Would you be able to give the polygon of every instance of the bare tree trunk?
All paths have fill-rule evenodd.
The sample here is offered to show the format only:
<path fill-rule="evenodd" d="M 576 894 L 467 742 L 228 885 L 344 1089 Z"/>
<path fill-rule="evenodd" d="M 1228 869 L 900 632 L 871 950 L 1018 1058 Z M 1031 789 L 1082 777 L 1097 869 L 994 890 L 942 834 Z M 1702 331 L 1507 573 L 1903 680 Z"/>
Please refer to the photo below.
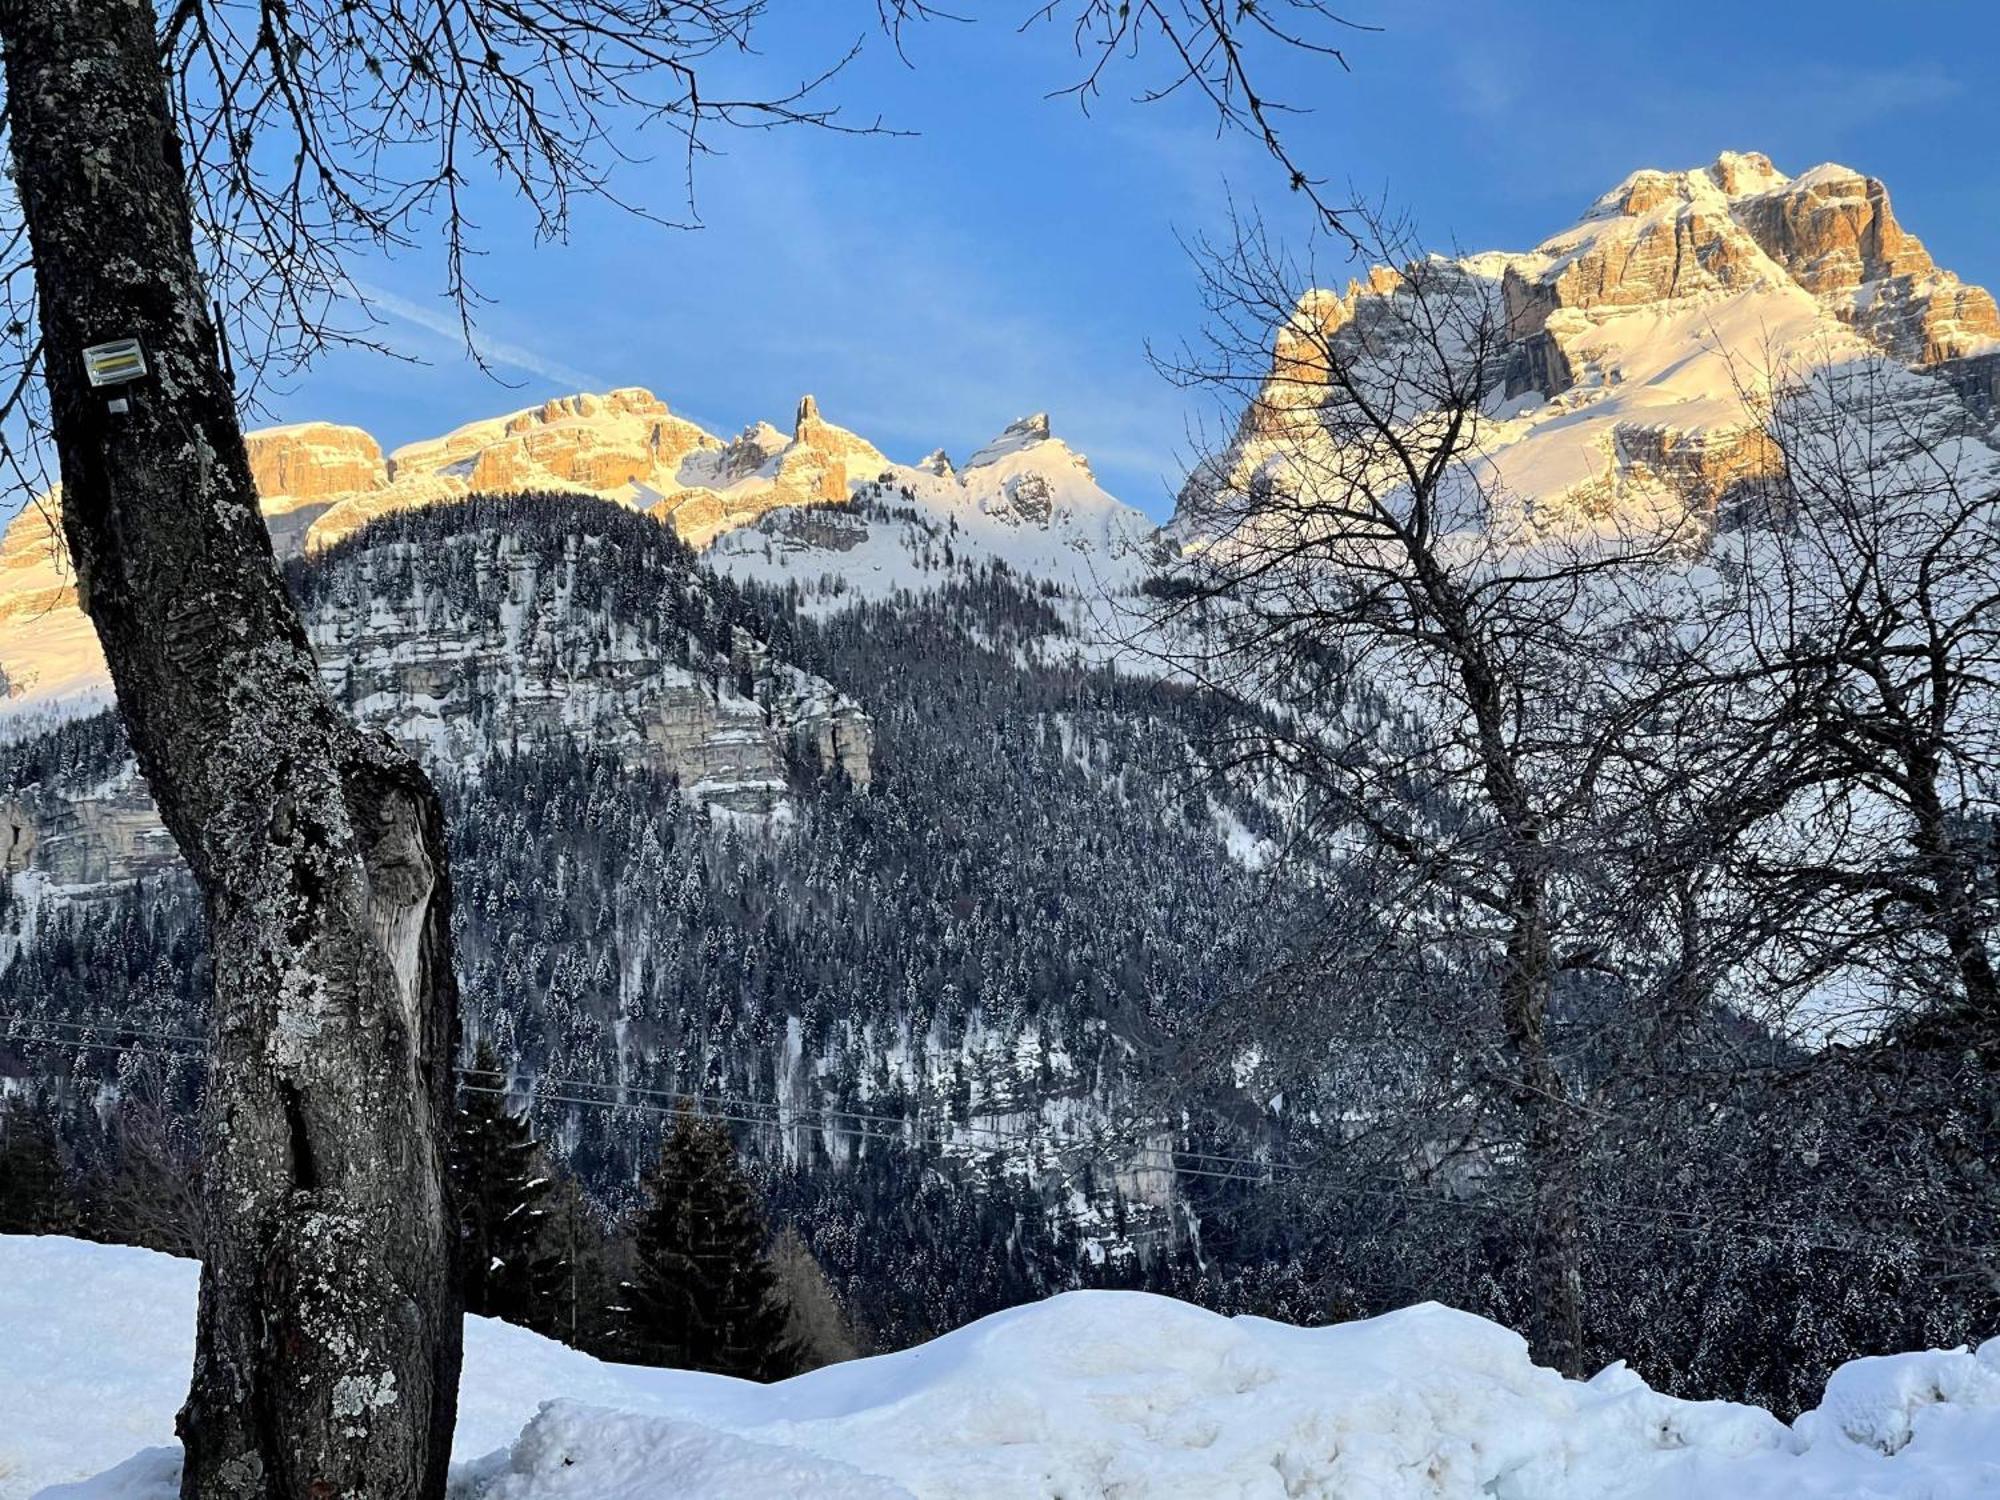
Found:
<path fill-rule="evenodd" d="M 362 736 L 333 708 L 272 556 L 194 254 L 182 149 L 172 125 L 149 0 L 0 0 L 8 111 L 18 190 L 31 237 L 49 398 L 64 487 L 62 512 L 81 599 L 100 637 L 136 753 L 160 810 L 205 894 L 216 972 L 205 1124 L 207 1228 L 195 1373 L 180 1425 L 187 1451 L 182 1494 L 207 1500 L 441 1497 L 455 1412 L 461 1329 L 445 1176 L 455 998 L 448 939 L 449 893 L 438 801 L 419 768 L 385 741 Z M 111 392 L 90 387 L 80 354 L 86 346 L 131 335 L 144 344 L 147 377 Z"/>
<path fill-rule="evenodd" d="M 1527 1123 L 1525 1147 L 1532 1190 L 1530 1238 L 1532 1313 L 1530 1340 L 1536 1359 L 1571 1376 L 1581 1376 L 1584 1337 L 1579 1180 L 1581 1151 L 1573 1106 L 1549 1045 L 1548 1028 L 1554 962 L 1538 879 L 1525 873 L 1512 881 L 1513 922 L 1501 984 L 1502 1019 L 1516 1074 L 1512 1086 Z"/>
<path fill-rule="evenodd" d="M 1509 929 L 1499 990 L 1500 1020 L 1514 1069 L 1513 1094 L 1526 1119 L 1525 1150 L 1532 1187 L 1530 1238 L 1532 1312 L 1530 1341 L 1536 1359 L 1572 1377 L 1581 1376 L 1584 1334 L 1580 1203 L 1582 1134 L 1547 1032 L 1557 970 L 1550 931 L 1543 823 L 1526 793 L 1507 733 L 1502 674 L 1492 666 L 1490 648 L 1471 627 L 1463 601 L 1427 552 L 1417 560 L 1440 615 L 1458 646 L 1458 669 L 1475 725 L 1482 783 L 1504 829 Z"/>

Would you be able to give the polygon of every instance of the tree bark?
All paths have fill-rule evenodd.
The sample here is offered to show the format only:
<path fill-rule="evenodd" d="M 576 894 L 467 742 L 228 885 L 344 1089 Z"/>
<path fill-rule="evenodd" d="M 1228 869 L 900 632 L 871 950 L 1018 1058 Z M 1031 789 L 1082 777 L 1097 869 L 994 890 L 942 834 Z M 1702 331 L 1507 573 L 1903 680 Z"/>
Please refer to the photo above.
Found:
<path fill-rule="evenodd" d="M 80 598 L 99 635 L 139 764 L 205 898 L 216 975 L 205 1113 L 205 1248 L 195 1372 L 179 1424 L 186 1449 L 183 1496 L 214 1500 L 442 1497 L 454 1419 L 462 1326 L 444 1162 L 450 1130 L 455 989 L 449 949 L 449 891 L 439 806 L 429 782 L 406 754 L 344 721 L 322 688 L 313 654 L 275 566 L 195 257 L 183 153 L 171 119 L 149 0 L 0 0 L 0 33 L 16 179 L 34 258 L 47 390 L 63 482 L 62 512 Z M 148 376 L 112 392 L 91 388 L 80 355 L 85 346 L 132 335 L 144 344 Z"/>
<path fill-rule="evenodd" d="M 1539 877 L 1525 872 L 1509 883 L 1513 918 L 1500 990 L 1505 1031 L 1515 1070 L 1514 1093 L 1526 1119 L 1526 1156 L 1532 1187 L 1530 1242 L 1532 1311 L 1530 1342 L 1537 1360 L 1575 1378 L 1582 1375 L 1584 1331 L 1579 1178 L 1582 1144 L 1578 1137 L 1574 1107 L 1550 1047 L 1547 1028 L 1554 980 L 1554 964 Z"/>

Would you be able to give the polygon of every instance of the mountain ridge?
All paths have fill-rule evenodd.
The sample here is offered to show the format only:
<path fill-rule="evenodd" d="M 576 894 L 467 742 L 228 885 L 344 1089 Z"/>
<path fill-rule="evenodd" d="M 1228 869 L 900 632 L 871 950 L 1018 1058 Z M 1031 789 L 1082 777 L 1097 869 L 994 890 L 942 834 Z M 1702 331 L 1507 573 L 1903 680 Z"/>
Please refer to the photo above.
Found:
<path fill-rule="evenodd" d="M 1484 483 L 1541 516 L 1646 515 L 1665 503 L 1710 511 L 1738 485 L 1774 474 L 1777 463 L 1759 408 L 1779 384 L 1840 361 L 1871 362 L 1928 380 L 1965 407 L 1967 420 L 2000 442 L 2000 310 L 1990 293 L 1941 268 L 1896 218 L 1883 182 L 1830 162 L 1789 177 L 1761 153 L 1725 152 L 1709 165 L 1675 172 L 1642 168 L 1593 201 L 1576 222 L 1526 250 L 1426 258 L 1427 294 L 1444 293 L 1503 339 L 1477 442 Z M 1395 337 L 1393 301 L 1407 292 L 1413 264 L 1378 265 L 1343 289 L 1307 288 L 1271 339 L 1268 379 L 1231 443 L 1192 475 L 1172 526 L 1196 526 L 1206 497 L 1280 475 L 1312 420 L 1309 394 L 1330 358 L 1374 360 L 1369 341 Z"/>
<path fill-rule="evenodd" d="M 362 428 L 326 422 L 293 423 L 246 433 L 246 446 L 273 544 L 282 558 L 322 552 L 381 518 L 484 495 L 572 493 L 652 516 L 696 549 L 711 549 L 731 534 L 770 523 L 751 541 L 716 558 L 721 571 L 771 584 L 801 580 L 850 599 L 927 588 L 990 559 L 1081 591 L 1096 588 L 1112 562 L 1128 584 L 1155 524 L 1098 487 L 1086 461 L 1051 433 L 1046 413 L 1016 421 L 957 470 L 938 452 L 915 465 L 896 464 L 866 439 L 826 419 L 811 394 L 800 399 L 790 434 L 759 421 L 727 442 L 672 412 L 664 401 L 640 386 L 577 394 L 468 424 L 387 452 Z M 93 631 L 79 610 L 51 495 L 25 507 L 0 536 L 0 722 L 42 710 L 59 713 L 107 702 L 109 684 Z M 893 509 L 864 503 L 891 495 L 904 502 Z"/>

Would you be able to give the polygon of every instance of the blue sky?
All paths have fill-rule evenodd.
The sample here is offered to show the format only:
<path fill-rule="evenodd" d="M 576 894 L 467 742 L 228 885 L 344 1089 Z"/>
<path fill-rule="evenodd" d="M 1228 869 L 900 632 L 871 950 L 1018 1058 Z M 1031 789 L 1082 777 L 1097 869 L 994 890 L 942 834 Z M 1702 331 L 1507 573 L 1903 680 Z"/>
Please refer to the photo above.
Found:
<path fill-rule="evenodd" d="M 1217 226 L 1231 193 L 1280 224 L 1299 222 L 1290 196 L 1245 139 L 1221 138 L 1193 100 L 1138 106 L 1127 96 L 1150 76 L 1142 58 L 1085 117 L 1072 100 L 1044 97 L 1079 77 L 1080 65 L 1060 27 L 1015 28 L 1031 0 L 960 0 L 975 23 L 932 22 L 906 37 L 909 67 L 877 36 L 831 90 L 855 114 L 915 132 L 907 138 L 847 137 L 806 130 L 726 136 L 697 172 L 700 231 L 671 232 L 596 206 L 580 214 L 568 245 L 534 245 L 506 199 L 484 195 L 483 336 L 510 388 L 477 371 L 456 346 L 431 261 L 419 253 L 356 268 L 359 279 L 385 293 L 386 333 L 417 365 L 358 355 L 332 356 L 273 396 L 258 420 L 332 419 L 367 426 L 387 447 L 575 388 L 639 383 L 724 435 L 759 417 L 787 424 L 799 393 L 815 391 L 826 414 L 907 460 L 941 444 L 960 457 L 1019 414 L 1043 408 L 1117 495 L 1157 513 L 1166 507 L 1196 409 L 1152 371 L 1145 350 L 1195 334 L 1201 317 L 1180 236 Z M 1485 3 L 1481 0 L 1350 0 L 1346 14 L 1384 29 L 1349 38 L 1350 74 L 1317 60 L 1274 57 L 1265 92 L 1312 109 L 1291 127 L 1298 153 L 1318 175 L 1380 193 L 1414 213 L 1431 243 L 1522 249 L 1573 220 L 1592 199 L 1637 166 L 1696 166 L 1725 149 L 1765 150 L 1787 172 L 1836 159 L 1886 180 L 1902 221 L 1966 279 L 2000 288 L 2000 158 L 1990 91 L 2000 63 L 2000 6 L 1932 0 L 1862 3 Z M 835 55 L 873 21 L 868 0 L 778 0 L 745 75 L 783 85 Z M 663 140 L 661 163 L 629 169 L 623 190 L 662 212 L 683 209 L 678 163 Z"/>

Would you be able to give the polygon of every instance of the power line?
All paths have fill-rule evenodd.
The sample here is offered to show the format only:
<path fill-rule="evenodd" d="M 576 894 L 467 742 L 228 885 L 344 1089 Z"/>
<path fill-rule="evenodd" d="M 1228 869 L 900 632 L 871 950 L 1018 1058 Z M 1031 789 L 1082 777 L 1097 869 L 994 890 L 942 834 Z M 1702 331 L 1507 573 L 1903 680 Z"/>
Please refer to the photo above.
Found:
<path fill-rule="evenodd" d="M 611 1091 L 686 1104 L 779 1111 L 777 1119 L 743 1118 L 743 1123 L 785 1125 L 785 1102 L 549 1074 L 539 1074 L 527 1090 L 481 1090 L 588 1105 L 608 1104 L 620 1107 L 640 1107 L 634 1101 L 582 1099 L 550 1094 L 546 1087 Z M 86 1036 L 129 1034 L 167 1041 L 197 1050 L 207 1047 L 201 1038 L 115 1023 L 81 1023 L 15 1016 L 10 1023 L 81 1033 Z M 1258 1172 L 1303 1170 L 1298 1164 L 1280 1160 L 1172 1148 L 1174 1157 L 1206 1166 L 1246 1167 Z M 836 1106 L 797 1110 L 798 1119 L 836 1115 L 842 1119 L 898 1128 L 898 1133 L 922 1124 L 922 1116 L 882 1114 Z M 1033 1139 L 1027 1132 L 994 1124 L 952 1120 L 950 1127 L 953 1135 L 989 1136 L 1000 1148 Z M 519 1065 L 520 1059 L 506 1060 L 506 1069 L 483 1070 L 460 1065 L 454 1069 L 458 1076 L 496 1074 Z M 48 1038 L 16 1038 L 54 1045 L 115 1046 L 111 1043 L 71 1042 Z M 1023 1101 L 1033 1107 L 1070 1096 L 1050 1091 Z M 721 1116 L 719 1111 L 704 1108 L 704 1112 Z M 1142 1151 L 1162 1150 L 1145 1146 Z"/>
<path fill-rule="evenodd" d="M 112 1034 L 135 1035 L 173 1042 L 195 1048 L 205 1048 L 207 1044 L 204 1038 L 166 1032 L 120 1023 L 84 1023 L 68 1022 L 47 1018 L 15 1015 L 3 1018 L 10 1027 L 30 1026 L 95 1034 Z M 28 1040 L 55 1040 L 43 1038 L 24 1038 Z"/>
<path fill-rule="evenodd" d="M 921 1144 L 911 1133 L 924 1125 L 922 1119 L 831 1110 L 797 1112 L 791 1117 L 747 1114 L 714 1106 L 747 1104 L 760 1109 L 784 1109 L 783 1104 L 544 1075 L 526 1095 L 531 1100 L 673 1118 L 694 1104 L 705 1117 L 775 1129 L 805 1129 L 848 1138 L 911 1146 Z M 1779 1236 L 1802 1249 L 1834 1254 L 1853 1254 L 1871 1247 L 1906 1252 L 1912 1243 L 1902 1238 L 1750 1214 L 1657 1207 L 1634 1212 L 1625 1204 L 1591 1194 L 1578 1195 L 1598 1224 L 1652 1231 L 1698 1242 L 1719 1238 L 1762 1245 Z M 1171 1171 L 1179 1177 L 1253 1184 L 1266 1183 L 1275 1171 L 1304 1172 L 1304 1164 L 1189 1152 L 1159 1147 L 1138 1147 L 1133 1158 L 1170 1157 L 1134 1169 Z M 206 1045 L 200 1038 L 119 1024 L 65 1022 L 17 1016 L 6 1018 L 10 1027 L 33 1026 L 92 1035 L 123 1032 L 184 1045 L 181 1051 L 161 1051 L 106 1041 L 10 1035 L 5 1039 L 177 1061 Z M 1520 1214 L 1530 1205 L 1490 1195 L 1482 1199 L 1358 1185 L 1327 1185 L 1323 1190 L 1332 1198 L 1383 1202 L 1404 1209 L 1419 1205 L 1482 1213 Z M 543 1084 L 619 1090 L 675 1100 L 674 1105 L 549 1092 Z M 462 1090 L 510 1099 L 523 1091 L 463 1082 L 465 1075 L 491 1076 L 498 1071 L 457 1067 Z M 1061 1150 L 1058 1144 L 1022 1130 L 1003 1137 L 1002 1144 Z M 1219 1171 L 1189 1162 L 1238 1162 L 1256 1169 L 1250 1172 Z M 1078 1141 L 1068 1148 L 1110 1149 L 1107 1143 Z M 952 1122 L 952 1130 L 982 1129 L 999 1134 L 999 1127 L 978 1127 Z M 1830 1234 L 1846 1238 L 1837 1245 L 1817 1237 Z M 894 1124 L 895 1130 L 869 1130 L 871 1124 Z"/>
<path fill-rule="evenodd" d="M 818 1130 L 865 1140 L 916 1144 L 925 1118 L 830 1108 L 787 1111 L 784 1102 L 607 1082 L 542 1073 L 527 1091 L 460 1083 L 460 1088 L 510 1098 L 522 1093 L 529 1100 L 673 1116 L 689 1105 L 718 1120 L 790 1130 Z M 1269 1173 L 1301 1170 L 1293 1162 L 1148 1146 L 1126 1148 L 1100 1139 L 1063 1142 L 1017 1128 L 948 1119 L 944 1124 L 946 1139 L 981 1135 L 997 1150 L 1018 1146 L 1055 1150 L 1094 1150 L 1122 1157 L 1128 1170 L 1152 1170 L 1228 1182 L 1257 1182 Z M 17 1041 L 176 1061 L 207 1045 L 199 1038 L 122 1024 L 91 1024 L 15 1016 L 11 1026 L 38 1026 L 79 1036 L 9 1036 Z M 183 1052 L 158 1052 L 96 1037 L 126 1034 L 181 1044 Z M 642 1100 L 601 1099 L 552 1091 L 549 1086 L 642 1094 Z M 457 1066 L 457 1076 L 491 1076 L 499 1071 Z M 772 1110 L 777 1114 L 744 1114 L 743 1109 Z M 1036 1103 L 1061 1097 L 1045 1093 Z M 1216 1170 L 1220 1165 L 1249 1170 Z M 655 1104 L 649 1100 L 672 1100 L 672 1104 Z M 895 1126 L 873 1131 L 865 1126 Z"/>

